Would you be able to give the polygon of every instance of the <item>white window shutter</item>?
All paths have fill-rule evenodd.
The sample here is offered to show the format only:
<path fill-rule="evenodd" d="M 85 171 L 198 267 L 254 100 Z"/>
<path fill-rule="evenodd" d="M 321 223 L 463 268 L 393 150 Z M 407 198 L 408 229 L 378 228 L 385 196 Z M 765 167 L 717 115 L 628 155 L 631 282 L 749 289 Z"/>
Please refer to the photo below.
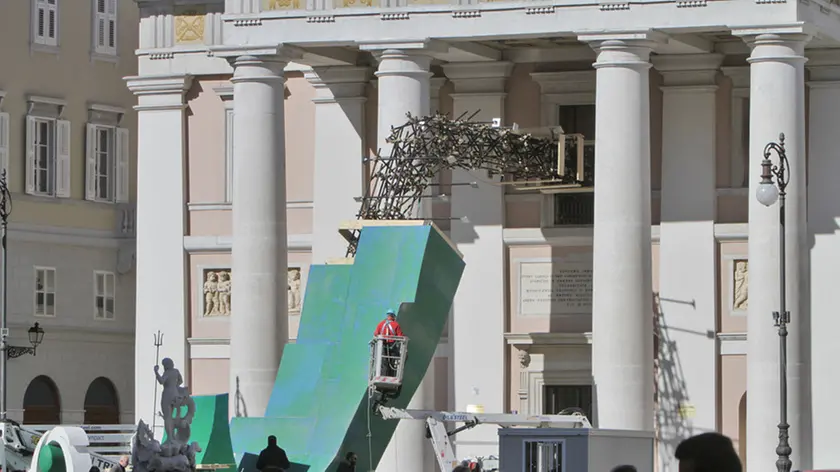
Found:
<path fill-rule="evenodd" d="M 9 128 L 10 124 L 8 113 L 0 113 L 0 172 L 5 171 L 7 172 L 7 179 L 8 181 L 8 176 L 10 144 L 10 132 Z"/>
<path fill-rule="evenodd" d="M 96 200 L 97 193 L 96 190 L 96 146 L 97 138 L 96 134 L 97 126 L 89 123 L 86 126 L 86 151 L 85 160 L 86 164 L 85 181 L 85 200 Z"/>
<path fill-rule="evenodd" d="M 36 155 L 35 150 L 36 128 L 37 123 L 34 117 L 27 116 L 26 123 L 26 163 L 25 167 L 26 183 L 25 192 L 28 194 L 35 194 L 36 187 L 35 184 L 35 165 Z"/>
<path fill-rule="evenodd" d="M 107 46 L 111 49 L 113 53 L 116 53 L 117 37 L 117 0 L 108 0 L 108 38 L 108 42 Z"/>
<path fill-rule="evenodd" d="M 130 151 L 129 130 L 125 128 L 116 128 L 116 144 L 115 148 L 116 154 L 116 182 L 115 189 L 116 201 L 119 203 L 127 203 L 129 199 L 130 165 Z"/>
<path fill-rule="evenodd" d="M 55 193 L 57 197 L 65 198 L 69 198 L 71 194 L 71 134 L 71 125 L 69 121 L 63 120 L 56 120 L 56 170 Z"/>

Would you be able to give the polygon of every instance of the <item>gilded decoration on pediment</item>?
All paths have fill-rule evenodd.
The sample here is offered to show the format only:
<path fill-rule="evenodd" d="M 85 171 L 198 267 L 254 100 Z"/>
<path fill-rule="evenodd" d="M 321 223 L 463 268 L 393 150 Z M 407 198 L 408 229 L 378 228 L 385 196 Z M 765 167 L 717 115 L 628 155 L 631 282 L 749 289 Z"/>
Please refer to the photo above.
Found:
<path fill-rule="evenodd" d="M 293 10 L 300 9 L 300 0 L 263 0 L 263 7 L 265 11 L 284 10 Z"/>
<path fill-rule="evenodd" d="M 197 6 L 184 6 L 176 9 L 175 14 L 175 40 L 176 44 L 191 44 L 204 42 L 205 24 L 205 16 L 206 12 L 203 7 Z"/>

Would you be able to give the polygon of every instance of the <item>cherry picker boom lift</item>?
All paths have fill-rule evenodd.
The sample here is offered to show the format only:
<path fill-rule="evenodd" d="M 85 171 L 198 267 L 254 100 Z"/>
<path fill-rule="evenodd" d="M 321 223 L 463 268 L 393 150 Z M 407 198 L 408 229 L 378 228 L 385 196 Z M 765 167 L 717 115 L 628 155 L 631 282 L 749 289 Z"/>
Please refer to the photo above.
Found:
<path fill-rule="evenodd" d="M 398 397 L 402 383 L 403 367 L 407 352 L 408 337 L 377 336 L 370 342 L 371 354 L 369 385 L 369 396 L 372 412 L 385 420 L 420 420 L 426 422 L 426 436 L 431 441 L 441 472 L 450 472 L 460 461 L 456 458 L 450 437 L 460 432 L 482 424 L 495 425 L 504 428 L 524 427 L 537 428 L 562 428 L 566 429 L 583 428 L 591 428 L 591 424 L 585 416 L 575 409 L 566 410 L 559 415 L 535 415 L 466 413 L 425 410 L 409 410 L 385 406 L 388 399 Z M 446 429 L 446 423 L 461 423 L 462 425 L 450 431 Z"/>

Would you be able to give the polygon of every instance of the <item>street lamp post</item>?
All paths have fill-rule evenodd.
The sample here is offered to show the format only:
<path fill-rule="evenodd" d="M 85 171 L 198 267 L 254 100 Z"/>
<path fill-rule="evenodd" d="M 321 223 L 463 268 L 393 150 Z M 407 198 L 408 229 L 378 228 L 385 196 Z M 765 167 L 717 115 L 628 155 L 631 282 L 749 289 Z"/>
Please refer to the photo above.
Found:
<path fill-rule="evenodd" d="M 3 470 L 7 470 L 5 442 L 5 437 L 7 430 L 7 359 L 16 358 L 26 354 L 35 355 L 37 346 L 43 341 L 44 331 L 37 322 L 27 331 L 31 347 L 12 346 L 8 344 L 9 331 L 7 325 L 7 290 L 8 284 L 7 267 L 7 244 L 8 220 L 12 210 L 12 201 L 10 192 L 8 188 L 7 172 L 4 168 L 0 173 L 0 275 L 2 279 L 0 283 L 0 352 L 0 393 L 0 437 L 3 441 L 0 445 L 0 466 Z"/>
<path fill-rule="evenodd" d="M 780 277 L 780 310 L 773 313 L 775 325 L 778 329 L 780 353 L 779 371 L 780 375 L 780 421 L 778 425 L 779 435 L 779 442 L 776 449 L 777 458 L 776 465 L 778 472 L 790 472 L 792 465 L 790 458 L 792 451 L 789 441 L 789 425 L 787 421 L 787 339 L 788 333 L 787 326 L 790 321 L 790 313 L 786 308 L 786 254 L 785 225 L 786 221 L 785 206 L 786 188 L 788 184 L 788 171 L 790 167 L 785 148 L 785 137 L 783 133 L 779 135 L 779 143 L 772 142 L 767 144 L 763 153 L 761 181 L 756 192 L 756 198 L 762 205 L 769 207 L 779 200 L 779 255 Z M 779 164 L 774 166 L 769 158 L 773 152 L 779 157 Z"/>

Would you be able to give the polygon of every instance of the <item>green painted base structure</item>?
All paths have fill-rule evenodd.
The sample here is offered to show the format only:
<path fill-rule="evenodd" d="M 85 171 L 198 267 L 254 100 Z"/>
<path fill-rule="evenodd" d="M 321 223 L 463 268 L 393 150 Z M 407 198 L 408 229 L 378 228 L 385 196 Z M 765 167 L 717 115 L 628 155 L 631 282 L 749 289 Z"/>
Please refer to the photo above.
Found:
<path fill-rule="evenodd" d="M 203 449 L 196 456 L 196 465 L 214 465 L 229 464 L 230 468 L 218 468 L 219 471 L 227 470 L 233 472 L 235 464 L 228 421 L 228 394 L 219 394 L 193 397 L 196 409 L 192 424 L 190 441 L 196 441 Z"/>
<path fill-rule="evenodd" d="M 376 326 L 389 308 L 399 309 L 398 320 L 409 340 L 403 383 L 400 396 L 388 405 L 405 409 L 425 374 L 441 337 L 464 267 L 462 257 L 434 225 L 417 221 L 378 226 L 364 226 L 353 264 L 315 265 L 310 269 L 297 341 L 285 348 L 270 401 L 263 418 L 232 418 L 231 437 L 239 470 L 252 471 L 257 455 L 265 447 L 267 435 L 275 435 L 293 463 L 292 471 L 322 472 L 335 470 L 345 452 L 352 451 L 359 455 L 358 471 L 375 469 L 399 422 L 378 418 L 368 408 L 369 344 Z M 368 454 L 368 423 L 370 428 L 372 457 Z"/>

